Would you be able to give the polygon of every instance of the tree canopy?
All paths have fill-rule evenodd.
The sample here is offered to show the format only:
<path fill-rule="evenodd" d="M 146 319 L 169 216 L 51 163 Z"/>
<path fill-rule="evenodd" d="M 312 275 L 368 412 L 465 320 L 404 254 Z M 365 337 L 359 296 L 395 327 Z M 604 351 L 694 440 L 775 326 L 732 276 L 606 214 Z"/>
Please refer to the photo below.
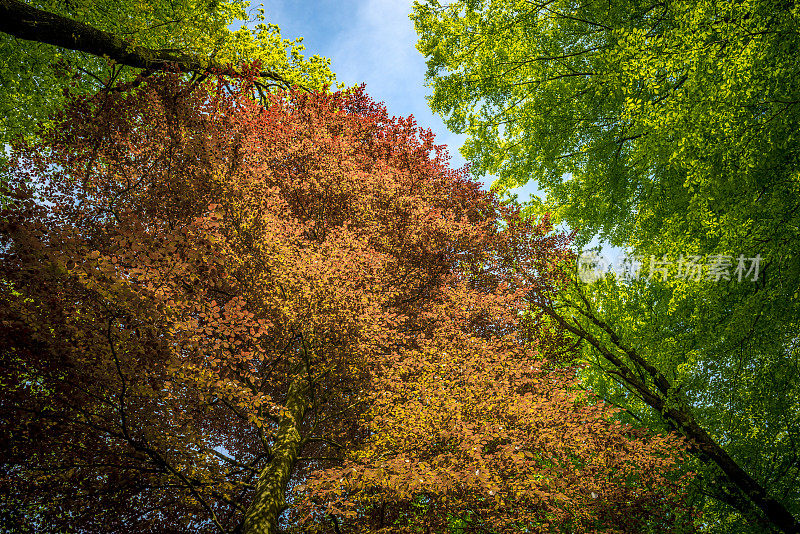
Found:
<path fill-rule="evenodd" d="M 449 128 L 469 135 L 463 154 L 472 162 L 474 173 L 497 174 L 499 189 L 513 188 L 535 178 L 547 195 L 546 209 L 581 232 L 582 242 L 599 232 L 611 244 L 628 245 L 668 233 L 663 241 L 682 243 L 685 232 L 715 244 L 723 233 L 743 236 L 760 223 L 754 216 L 783 215 L 774 211 L 796 195 L 798 92 L 796 52 L 800 46 L 797 6 L 766 0 L 733 3 L 715 1 L 654 3 L 630 1 L 539 2 L 489 0 L 452 2 L 442 6 L 436 1 L 416 3 L 414 16 L 433 89 L 431 107 L 446 117 Z M 753 213 L 753 202 L 760 197 L 759 212 Z"/>
<path fill-rule="evenodd" d="M 269 95 L 264 106 L 251 98 L 253 80 L 189 82 L 177 74 L 155 74 L 130 91 L 105 91 L 73 101 L 39 140 L 18 144 L 3 187 L 12 200 L 0 216 L 1 424 L 3 520 L 16 532 L 100 531 L 105 532 L 410 532 L 416 529 L 482 532 L 691 532 L 693 511 L 683 501 L 689 475 L 681 466 L 681 438 L 634 428 L 615 420 L 613 408 L 575 387 L 575 369 L 545 356 L 563 350 L 559 335 L 536 333 L 524 313 L 534 296 L 552 293 L 561 282 L 558 266 L 569 258 L 564 240 L 546 220 L 533 224 L 461 172 L 447 168 L 442 149 L 410 119 L 392 118 L 360 90 L 343 93 L 303 92 Z"/>
<path fill-rule="evenodd" d="M 677 428 L 698 440 L 695 424 L 707 434 L 695 451 L 701 475 L 696 497 L 705 501 L 704 522 L 712 532 L 800 531 L 800 500 L 797 450 L 800 433 L 800 380 L 797 343 L 798 311 L 798 168 L 800 111 L 798 5 L 770 0 L 685 2 L 468 0 L 444 3 L 416 2 L 413 16 L 420 38 L 418 48 L 427 58 L 432 108 L 443 115 L 451 129 L 469 134 L 463 151 L 476 174 L 495 174 L 499 192 L 535 180 L 545 195 L 525 208 L 532 218 L 550 211 L 555 221 L 575 230 L 579 248 L 596 236 L 640 258 L 643 276 L 630 283 L 611 276 L 596 285 L 565 292 L 554 306 L 545 303 L 552 321 L 571 330 L 582 343 L 582 359 L 590 363 L 584 383 L 626 410 L 629 417 L 659 428 Z M 739 281 L 732 271 L 739 256 L 762 259 L 757 280 Z M 681 277 L 681 265 L 693 255 L 704 265 L 698 278 Z M 734 463 L 708 455 L 712 441 Z M 712 274 L 714 261 L 727 268 Z"/>

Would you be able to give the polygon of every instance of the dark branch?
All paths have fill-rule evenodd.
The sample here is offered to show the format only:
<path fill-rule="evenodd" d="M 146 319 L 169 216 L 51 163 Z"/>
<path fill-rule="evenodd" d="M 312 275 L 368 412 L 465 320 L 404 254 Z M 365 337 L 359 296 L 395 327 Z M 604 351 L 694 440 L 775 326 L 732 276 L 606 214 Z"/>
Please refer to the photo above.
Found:
<path fill-rule="evenodd" d="M 18 0 L 0 0 L 0 31 L 20 39 L 44 43 L 107 58 L 119 64 L 150 71 L 163 70 L 175 66 L 184 72 L 204 73 L 211 71 L 221 72 L 226 70 L 224 66 L 209 58 L 168 49 L 151 49 L 133 44 L 114 34 L 68 18 L 33 7 Z M 272 80 L 287 88 L 293 86 L 290 82 L 273 71 L 261 71 L 260 77 Z"/>

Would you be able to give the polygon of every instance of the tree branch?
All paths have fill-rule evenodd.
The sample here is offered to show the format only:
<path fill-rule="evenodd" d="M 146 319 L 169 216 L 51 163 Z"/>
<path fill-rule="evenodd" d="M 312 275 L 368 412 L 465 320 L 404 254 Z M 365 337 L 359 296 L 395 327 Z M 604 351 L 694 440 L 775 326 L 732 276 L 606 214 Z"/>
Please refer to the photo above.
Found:
<path fill-rule="evenodd" d="M 225 67 L 213 59 L 169 49 L 152 49 L 130 43 L 117 35 L 71 19 L 33 7 L 18 0 L 0 0 L 0 31 L 20 39 L 44 43 L 67 49 L 84 52 L 99 57 L 104 57 L 126 66 L 153 71 L 165 69 L 175 65 L 185 72 L 226 71 Z M 272 80 L 287 88 L 291 88 L 293 84 L 275 72 L 264 70 L 259 73 L 260 77 Z"/>

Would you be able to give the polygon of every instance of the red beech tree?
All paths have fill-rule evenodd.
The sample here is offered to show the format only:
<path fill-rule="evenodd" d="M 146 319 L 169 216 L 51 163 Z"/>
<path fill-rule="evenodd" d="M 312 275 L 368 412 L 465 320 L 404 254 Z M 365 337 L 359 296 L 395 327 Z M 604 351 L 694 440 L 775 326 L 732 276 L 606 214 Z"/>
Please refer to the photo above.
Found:
<path fill-rule="evenodd" d="M 3 521 L 17 532 L 216 532 L 271 533 L 283 530 L 343 532 L 435 531 L 506 532 L 621 532 L 678 531 L 688 526 L 677 463 L 682 446 L 674 439 L 643 434 L 614 422 L 610 409 L 574 389 L 574 370 L 544 365 L 552 340 L 525 340 L 523 315 L 530 293 L 549 289 L 565 257 L 564 242 L 546 222 L 531 226 L 460 172 L 448 169 L 443 149 L 409 119 L 392 118 L 360 90 L 347 93 L 274 95 L 265 107 L 252 101 L 248 82 L 187 85 L 177 76 L 162 75 L 127 93 L 103 94 L 73 102 L 41 146 L 20 146 L 7 173 L 9 203 L 0 217 L 0 330 L 2 470 L 0 476 Z"/>

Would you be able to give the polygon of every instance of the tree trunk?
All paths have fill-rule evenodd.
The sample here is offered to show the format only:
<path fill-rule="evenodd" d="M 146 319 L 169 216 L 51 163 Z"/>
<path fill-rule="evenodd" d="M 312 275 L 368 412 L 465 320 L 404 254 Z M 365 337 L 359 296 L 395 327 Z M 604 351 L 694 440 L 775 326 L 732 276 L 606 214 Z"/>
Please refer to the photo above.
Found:
<path fill-rule="evenodd" d="M 277 520 L 286 505 L 285 493 L 294 466 L 300 453 L 301 443 L 300 427 L 309 405 L 305 373 L 300 372 L 289 387 L 285 408 L 279 419 L 278 430 L 272 452 L 272 459 L 259 474 L 255 495 L 246 513 L 242 530 L 243 534 L 273 534 L 277 532 Z"/>

